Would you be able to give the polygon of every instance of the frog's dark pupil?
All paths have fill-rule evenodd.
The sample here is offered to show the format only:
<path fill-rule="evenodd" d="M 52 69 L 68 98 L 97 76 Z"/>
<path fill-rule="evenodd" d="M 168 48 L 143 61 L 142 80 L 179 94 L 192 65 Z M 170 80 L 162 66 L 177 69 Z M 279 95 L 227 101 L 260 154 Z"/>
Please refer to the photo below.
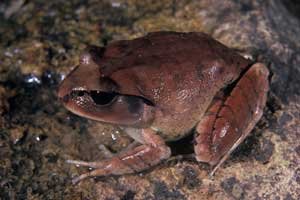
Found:
<path fill-rule="evenodd" d="M 77 96 L 81 97 L 84 96 L 85 92 L 83 91 L 78 91 L 77 94 Z"/>
<path fill-rule="evenodd" d="M 91 91 L 90 92 L 90 96 L 96 104 L 100 105 L 104 105 L 109 103 L 112 102 L 117 95 L 116 93 L 110 92 Z"/>

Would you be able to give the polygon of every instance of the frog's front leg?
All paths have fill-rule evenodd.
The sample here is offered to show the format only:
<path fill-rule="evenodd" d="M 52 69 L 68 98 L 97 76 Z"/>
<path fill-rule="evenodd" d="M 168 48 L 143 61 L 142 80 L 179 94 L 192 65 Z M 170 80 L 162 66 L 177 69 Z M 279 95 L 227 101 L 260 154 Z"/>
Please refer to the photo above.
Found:
<path fill-rule="evenodd" d="M 195 148 L 196 159 L 199 161 L 206 162 L 215 167 L 211 172 L 211 176 L 221 164 L 227 159 L 230 154 L 249 134 L 263 114 L 263 108 L 265 105 L 267 97 L 267 92 L 269 88 L 268 79 L 269 72 L 265 65 L 258 63 L 252 66 L 240 79 L 227 97 L 223 96 L 215 99 L 201 120 L 196 127 Z"/>
<path fill-rule="evenodd" d="M 111 158 L 101 161 L 97 162 L 88 162 L 72 160 L 69 160 L 66 162 L 78 165 L 94 168 L 94 170 L 79 176 L 72 181 L 74 184 L 88 177 L 103 176 L 114 175 L 118 175 L 132 173 L 136 173 L 142 171 L 151 167 L 159 163 L 161 160 L 169 158 L 171 154 L 170 148 L 166 145 L 162 138 L 155 133 L 152 129 L 141 129 L 141 136 L 143 144 L 133 148 L 120 153 L 116 155 Z"/>

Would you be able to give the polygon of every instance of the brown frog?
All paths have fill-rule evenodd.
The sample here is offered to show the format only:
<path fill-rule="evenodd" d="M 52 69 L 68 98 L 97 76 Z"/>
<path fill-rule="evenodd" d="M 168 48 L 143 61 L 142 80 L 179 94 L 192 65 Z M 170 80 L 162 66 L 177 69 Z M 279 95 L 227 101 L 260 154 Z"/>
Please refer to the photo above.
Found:
<path fill-rule="evenodd" d="M 59 88 L 58 95 L 67 109 L 78 115 L 101 122 L 111 123 L 120 127 L 139 143 L 112 157 L 98 162 L 88 162 L 71 160 L 67 162 L 79 165 L 94 168 L 94 170 L 81 175 L 72 181 L 77 182 L 87 177 L 98 176 L 116 175 L 139 172 L 157 164 L 171 155 L 170 149 L 164 141 L 176 140 L 194 131 L 194 142 L 195 156 L 198 161 L 208 163 L 214 167 L 212 173 L 225 161 L 230 154 L 248 135 L 262 115 L 266 100 L 269 87 L 268 79 L 269 71 L 263 63 L 253 63 L 204 33 L 194 32 L 187 33 L 171 32 L 154 32 L 140 38 L 113 42 L 105 47 L 91 47 L 81 55 L 80 64 L 64 79 Z"/>

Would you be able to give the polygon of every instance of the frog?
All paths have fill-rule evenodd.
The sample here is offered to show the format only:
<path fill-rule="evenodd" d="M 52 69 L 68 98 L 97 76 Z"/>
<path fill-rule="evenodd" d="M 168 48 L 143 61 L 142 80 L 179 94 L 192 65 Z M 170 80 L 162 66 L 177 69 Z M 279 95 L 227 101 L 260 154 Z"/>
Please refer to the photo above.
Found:
<path fill-rule="evenodd" d="M 90 46 L 80 54 L 79 63 L 65 78 L 61 83 L 58 90 L 58 97 L 67 109 L 77 115 L 100 122 L 111 124 L 118 127 L 134 139 L 134 143 L 124 150 L 105 159 L 98 161 L 67 160 L 67 162 L 75 165 L 88 167 L 93 169 L 74 178 L 72 183 L 77 183 L 84 179 L 91 177 L 139 173 L 152 167 L 171 157 L 171 150 L 167 143 L 169 141 L 176 141 L 190 134 L 194 134 L 194 155 L 196 160 L 201 163 L 207 163 L 211 168 L 211 175 L 224 163 L 233 151 L 245 140 L 262 116 L 266 104 L 269 87 L 269 71 L 266 64 L 246 58 L 235 50 L 224 45 L 207 34 L 200 32 L 183 32 L 162 31 L 148 33 L 147 35 L 130 40 L 121 40 L 111 42 L 105 46 Z"/>

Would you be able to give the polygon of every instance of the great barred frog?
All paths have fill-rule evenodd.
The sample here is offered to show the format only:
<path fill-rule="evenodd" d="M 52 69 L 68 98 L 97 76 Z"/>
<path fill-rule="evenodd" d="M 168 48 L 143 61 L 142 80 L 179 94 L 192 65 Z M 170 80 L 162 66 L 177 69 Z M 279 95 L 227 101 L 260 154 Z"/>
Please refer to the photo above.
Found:
<path fill-rule="evenodd" d="M 88 162 L 71 160 L 67 162 L 79 165 L 94 168 L 94 170 L 79 176 L 73 182 L 77 182 L 87 177 L 98 176 L 118 175 L 139 172 L 157 164 L 171 155 L 170 149 L 164 141 L 177 140 L 194 131 L 194 148 L 197 161 L 209 163 L 213 168 L 212 173 L 225 161 L 230 154 L 249 134 L 262 115 L 266 100 L 269 87 L 268 79 L 269 71 L 265 65 L 246 59 L 234 51 L 204 33 L 196 32 L 185 33 L 173 32 L 155 32 L 139 38 L 112 42 L 105 47 L 90 47 L 81 56 L 79 65 L 64 79 L 59 88 L 58 95 L 67 109 L 76 114 L 94 120 L 114 124 L 120 127 L 135 140 L 139 143 L 112 157 L 98 162 Z"/>

